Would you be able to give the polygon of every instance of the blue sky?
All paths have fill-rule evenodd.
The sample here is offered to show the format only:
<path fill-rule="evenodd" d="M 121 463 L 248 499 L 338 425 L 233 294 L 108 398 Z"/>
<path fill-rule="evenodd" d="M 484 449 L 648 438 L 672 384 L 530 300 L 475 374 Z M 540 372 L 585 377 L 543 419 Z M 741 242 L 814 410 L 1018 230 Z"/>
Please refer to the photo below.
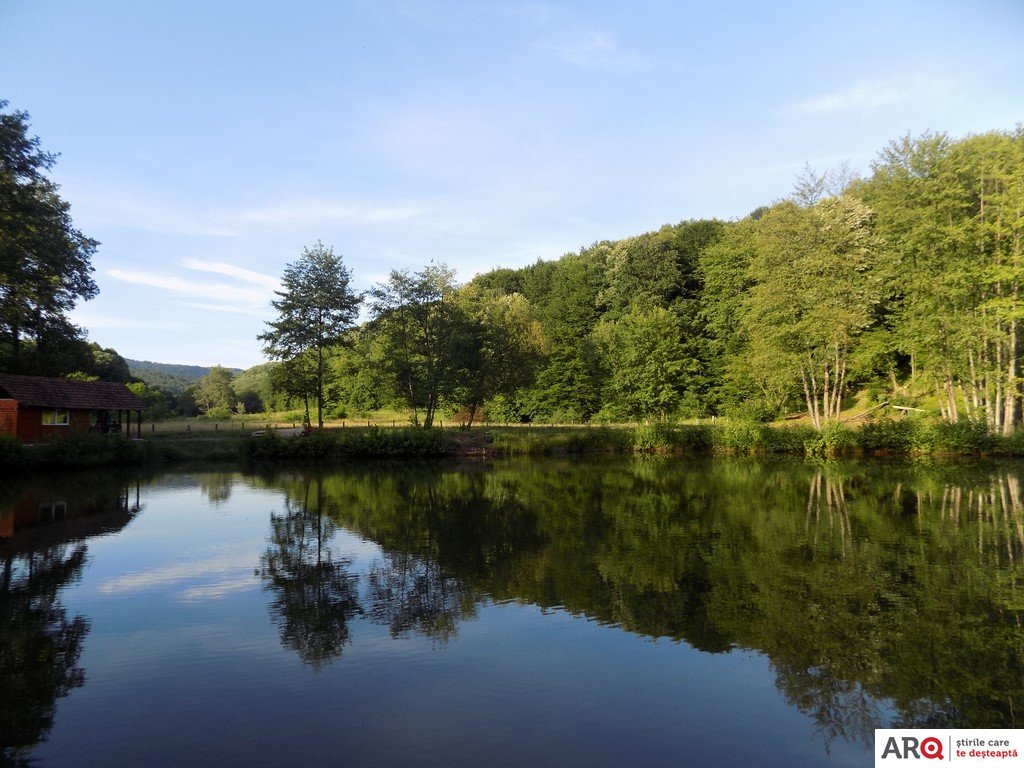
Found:
<path fill-rule="evenodd" d="M 0 97 L 28 113 L 45 149 L 62 153 L 53 173 L 81 231 L 103 243 L 93 261 L 101 294 L 72 315 L 93 340 L 130 358 L 245 367 L 263 361 L 256 336 L 274 313 L 269 303 L 284 266 L 319 239 L 343 255 L 360 290 L 384 279 L 390 270 L 446 260 L 465 281 L 479 271 L 554 258 L 601 239 L 618 239 L 693 217 L 733 219 L 787 194 L 805 162 L 822 171 L 844 160 L 863 171 L 887 141 L 933 129 L 955 135 L 1010 128 L 1024 119 L 1024 2 L 1017 0 L 838 2 L 446 2 L 439 0 L 316 2 L 184 2 L 0 0 Z"/>

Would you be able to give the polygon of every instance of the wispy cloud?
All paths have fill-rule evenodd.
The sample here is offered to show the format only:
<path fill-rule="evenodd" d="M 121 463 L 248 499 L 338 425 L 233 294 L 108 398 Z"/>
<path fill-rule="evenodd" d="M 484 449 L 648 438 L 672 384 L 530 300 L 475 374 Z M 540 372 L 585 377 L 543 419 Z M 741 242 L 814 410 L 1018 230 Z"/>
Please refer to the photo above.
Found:
<path fill-rule="evenodd" d="M 331 198 L 310 198 L 290 201 L 276 205 L 217 213 L 214 218 L 238 227 L 245 225 L 268 226 L 287 226 L 299 224 L 336 223 L 365 224 L 387 223 L 415 218 L 425 213 L 424 206 L 414 203 L 379 204 Z"/>
<path fill-rule="evenodd" d="M 255 230 L 266 228 L 288 229 L 335 223 L 358 227 L 371 226 L 415 219 L 428 213 L 427 207 L 422 201 L 406 200 L 383 201 L 332 196 L 304 196 L 242 207 L 206 207 L 189 202 L 170 200 L 148 190 L 130 190 L 113 187 L 99 187 L 93 184 L 74 184 L 64 184 L 76 201 L 74 212 L 76 220 L 88 228 L 103 226 L 191 237 L 241 237 Z"/>
<path fill-rule="evenodd" d="M 235 592 L 248 590 L 254 588 L 254 578 L 250 575 L 230 579 L 222 579 L 206 585 L 190 588 L 183 591 L 178 595 L 179 599 L 186 602 L 195 602 L 205 600 L 223 599 Z"/>
<path fill-rule="evenodd" d="M 239 574 L 247 571 L 251 573 L 251 554 L 240 552 L 227 552 L 202 560 L 192 560 L 173 563 L 138 572 L 126 574 L 106 581 L 99 585 L 98 592 L 103 595 L 123 595 L 163 588 L 185 583 L 199 581 L 204 583 L 192 586 L 179 593 L 178 597 L 182 599 L 196 599 L 202 596 L 220 597 L 226 589 L 240 589 L 244 579 Z M 243 582 L 250 587 L 254 583 L 251 577 L 246 577 Z"/>
<path fill-rule="evenodd" d="M 146 191 L 96 186 L 92 184 L 79 185 L 73 182 L 65 185 L 76 202 L 74 206 L 75 219 L 88 227 L 104 226 L 194 237 L 229 237 L 237 234 L 236 229 L 184 204 L 177 203 Z"/>
<path fill-rule="evenodd" d="M 136 319 L 116 316 L 95 314 L 88 311 L 77 308 L 72 311 L 71 316 L 72 321 L 88 329 L 136 328 L 139 324 Z"/>
<path fill-rule="evenodd" d="M 212 299 L 216 300 L 260 305 L 266 303 L 269 297 L 269 291 L 262 289 L 242 287 L 225 283 L 212 283 L 198 282 L 174 276 L 141 271 L 118 269 L 109 269 L 107 274 L 116 279 L 130 283 L 154 287 L 187 297 Z"/>
<path fill-rule="evenodd" d="M 235 314 L 247 315 L 264 318 L 268 315 L 266 308 L 260 307 L 246 307 L 228 304 L 209 303 L 197 302 L 182 302 L 182 307 L 207 311 Z"/>
<path fill-rule="evenodd" d="M 650 59 L 645 55 L 624 45 L 608 30 L 575 10 L 559 5 L 541 2 L 512 3 L 502 9 L 504 13 L 525 23 L 533 38 L 532 49 L 550 53 L 564 61 L 577 67 L 623 73 L 644 72 L 651 68 Z"/>
<path fill-rule="evenodd" d="M 224 275 L 243 281 L 275 289 L 280 288 L 280 282 L 278 278 L 241 267 L 221 262 L 208 262 L 191 259 L 184 261 L 184 266 L 190 269 Z"/>
<path fill-rule="evenodd" d="M 557 34 L 553 33 L 535 44 L 536 49 L 549 51 L 568 63 L 587 69 L 598 69 L 617 72 L 642 72 L 650 69 L 650 61 L 638 52 L 626 49 L 620 45 L 616 39 L 608 33 L 598 29 L 585 28 L 579 29 L 562 30 Z"/>
<path fill-rule="evenodd" d="M 833 91 L 820 94 L 798 102 L 792 106 L 792 110 L 805 115 L 823 115 L 837 112 L 870 110 L 911 100 L 915 101 L 925 98 L 932 98 L 936 95 L 949 89 L 951 83 L 934 78 L 909 76 L 861 82 Z"/>

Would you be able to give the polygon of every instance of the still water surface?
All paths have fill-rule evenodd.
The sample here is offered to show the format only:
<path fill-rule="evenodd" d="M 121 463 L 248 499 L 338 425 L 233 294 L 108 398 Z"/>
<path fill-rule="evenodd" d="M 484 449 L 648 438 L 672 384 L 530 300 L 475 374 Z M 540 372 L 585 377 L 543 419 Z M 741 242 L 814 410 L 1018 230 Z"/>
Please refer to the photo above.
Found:
<path fill-rule="evenodd" d="M 142 477 L 114 474 L 8 483 L 0 493 L 0 764 L 53 766 L 304 765 L 522 765 L 871 766 L 873 728 L 896 726 L 1022 727 L 1024 715 L 1024 464 L 929 465 L 858 463 L 817 466 L 798 461 L 514 460 L 490 464 L 369 465 L 324 471 L 181 473 Z"/>

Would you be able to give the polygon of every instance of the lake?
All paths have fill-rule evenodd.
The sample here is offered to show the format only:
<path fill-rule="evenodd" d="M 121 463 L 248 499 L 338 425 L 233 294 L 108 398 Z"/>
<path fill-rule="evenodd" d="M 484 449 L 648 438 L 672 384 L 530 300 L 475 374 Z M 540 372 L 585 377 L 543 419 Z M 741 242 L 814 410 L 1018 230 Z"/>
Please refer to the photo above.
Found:
<path fill-rule="evenodd" d="M 371 464 L 337 468 L 131 474 L 116 472 L 7 481 L 0 492 L 0 764 L 49 766 L 520 765 L 868 766 L 876 727 L 1022 727 L 1024 718 L 1024 463 L 919 463 L 599 457 L 467 463 Z"/>

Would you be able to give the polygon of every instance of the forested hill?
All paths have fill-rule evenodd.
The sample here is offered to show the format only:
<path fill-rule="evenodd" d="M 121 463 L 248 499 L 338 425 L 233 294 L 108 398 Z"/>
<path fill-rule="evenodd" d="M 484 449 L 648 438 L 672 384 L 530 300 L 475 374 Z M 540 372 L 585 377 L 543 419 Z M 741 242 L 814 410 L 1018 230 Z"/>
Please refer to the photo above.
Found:
<path fill-rule="evenodd" d="M 555 261 L 541 261 L 522 269 L 499 269 L 478 276 L 469 284 L 485 294 L 522 297 L 542 329 L 544 351 L 528 384 L 486 397 L 489 415 L 500 420 L 575 420 L 742 414 L 766 419 L 803 409 L 816 427 L 838 418 L 857 393 L 866 389 L 870 400 L 923 408 L 948 421 L 972 421 L 1007 434 L 1022 421 L 1021 369 L 1024 341 L 1024 126 L 1013 132 L 993 132 L 957 140 L 938 133 L 894 141 L 880 153 L 867 178 L 805 172 L 790 198 L 757 210 L 739 222 L 687 221 L 616 242 L 600 242 Z"/>
<path fill-rule="evenodd" d="M 133 375 L 165 390 L 190 390 L 174 405 L 178 411 L 223 414 L 310 406 L 307 418 L 409 408 L 411 420 L 428 425 L 443 411 L 446 420 L 550 423 L 671 419 L 724 415 L 741 424 L 800 413 L 818 428 L 883 404 L 1009 435 L 1022 421 L 1024 350 L 1024 134 L 1023 128 L 957 139 L 932 134 L 895 141 L 883 150 L 866 178 L 806 172 L 791 196 L 736 221 L 690 220 L 617 241 L 602 241 L 553 261 L 487 272 L 460 286 L 448 266 L 434 263 L 417 272 L 397 271 L 367 297 L 372 319 L 358 328 L 352 311 L 313 344 L 305 314 L 271 323 L 283 359 L 234 377 L 229 369 L 127 361 Z M 332 251 L 319 245 L 286 271 L 291 306 L 311 313 L 311 301 L 323 296 L 351 310 L 349 275 Z M 300 338 L 285 339 L 294 327 L 304 329 Z"/>
<path fill-rule="evenodd" d="M 553 261 L 484 273 L 460 287 L 448 266 L 434 263 L 417 272 L 396 271 L 367 297 L 372 319 L 356 328 L 348 274 L 332 250 L 319 245 L 286 270 L 289 314 L 271 324 L 281 362 L 251 370 L 234 382 L 228 369 L 216 368 L 195 391 L 194 408 L 208 414 L 310 405 L 310 416 L 335 415 L 407 408 L 413 421 L 429 425 L 442 410 L 447 420 L 550 423 L 673 419 L 723 415 L 743 424 L 801 413 L 817 428 L 886 406 L 1008 435 L 1024 420 L 1024 127 L 958 139 L 936 134 L 898 140 L 883 149 L 866 178 L 805 172 L 791 196 L 736 221 L 690 220 L 617 241 L 602 241 Z M 326 296 L 329 312 L 341 306 L 343 318 L 314 342 L 306 331 L 312 301 Z M 164 366 L 160 373 L 202 376 L 207 368 Z"/>
<path fill-rule="evenodd" d="M 181 393 L 198 380 L 210 374 L 211 368 L 197 365 L 174 364 L 137 360 L 125 358 L 132 376 L 144 382 L 151 387 L 158 387 L 168 392 Z M 234 373 L 239 373 L 241 369 L 229 369 Z"/>

